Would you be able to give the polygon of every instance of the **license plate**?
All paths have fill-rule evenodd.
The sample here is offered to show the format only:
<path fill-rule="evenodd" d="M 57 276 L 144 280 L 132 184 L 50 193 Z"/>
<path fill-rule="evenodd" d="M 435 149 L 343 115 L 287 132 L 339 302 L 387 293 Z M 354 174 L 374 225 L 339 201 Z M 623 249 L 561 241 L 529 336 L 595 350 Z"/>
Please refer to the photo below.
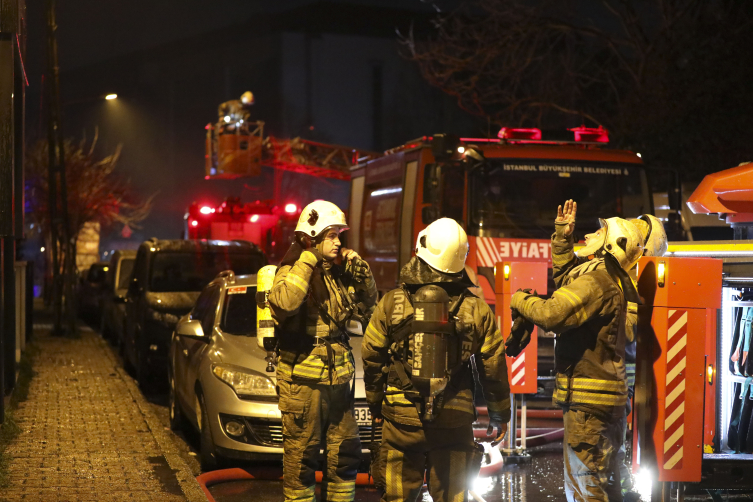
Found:
<path fill-rule="evenodd" d="M 354 410 L 355 417 L 358 425 L 365 425 L 372 426 L 372 417 L 370 411 L 368 407 L 362 406 L 356 406 Z"/>

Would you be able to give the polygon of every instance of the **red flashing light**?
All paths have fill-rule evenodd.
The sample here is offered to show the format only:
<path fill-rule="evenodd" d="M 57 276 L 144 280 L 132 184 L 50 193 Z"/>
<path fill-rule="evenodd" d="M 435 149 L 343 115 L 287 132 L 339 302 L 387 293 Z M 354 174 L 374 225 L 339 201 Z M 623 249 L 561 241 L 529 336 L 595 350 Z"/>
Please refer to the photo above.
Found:
<path fill-rule="evenodd" d="M 297 212 L 297 207 L 295 204 L 291 203 L 285 205 L 285 212 L 288 213 L 292 214 L 296 212 Z"/>
<path fill-rule="evenodd" d="M 576 142 L 586 142 L 607 143 L 609 142 L 608 131 L 600 125 L 598 128 L 590 128 L 583 126 L 570 129 L 568 129 L 574 133 L 574 138 Z"/>
<path fill-rule="evenodd" d="M 504 127 L 499 131 L 498 136 L 500 139 L 517 140 L 525 140 L 536 141 L 542 139 L 542 134 L 540 129 L 536 128 L 510 128 Z"/>
<path fill-rule="evenodd" d="M 195 227 L 198 226 L 198 221 L 196 220 L 191 220 L 191 226 Z"/>
<path fill-rule="evenodd" d="M 215 212 L 215 209 L 207 206 L 204 206 L 200 208 L 200 213 L 203 214 L 207 215 Z"/>

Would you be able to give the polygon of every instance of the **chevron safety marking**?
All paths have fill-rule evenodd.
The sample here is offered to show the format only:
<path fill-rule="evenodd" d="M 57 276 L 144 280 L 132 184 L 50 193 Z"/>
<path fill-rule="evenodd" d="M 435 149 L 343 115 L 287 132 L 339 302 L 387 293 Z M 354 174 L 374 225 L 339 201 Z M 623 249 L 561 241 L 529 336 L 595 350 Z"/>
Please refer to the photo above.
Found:
<path fill-rule="evenodd" d="M 668 315 L 666 392 L 665 403 L 663 468 L 666 470 L 682 468 L 683 448 L 683 440 L 685 420 L 686 354 L 688 315 L 687 310 L 669 310 Z"/>
<path fill-rule="evenodd" d="M 518 356 L 514 358 L 512 363 L 511 370 L 511 385 L 525 385 L 525 375 L 526 371 L 525 362 L 525 351 L 522 351 Z"/>
<path fill-rule="evenodd" d="M 487 237 L 476 237 L 477 252 L 476 253 L 478 265 L 484 267 L 493 267 L 498 262 L 502 261 L 493 238 Z"/>

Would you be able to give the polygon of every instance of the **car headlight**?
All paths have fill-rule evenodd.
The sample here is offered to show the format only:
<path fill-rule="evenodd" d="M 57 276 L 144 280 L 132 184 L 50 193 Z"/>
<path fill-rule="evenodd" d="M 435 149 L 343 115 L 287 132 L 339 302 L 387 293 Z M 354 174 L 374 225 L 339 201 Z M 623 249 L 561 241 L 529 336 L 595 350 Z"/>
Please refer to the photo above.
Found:
<path fill-rule="evenodd" d="M 277 395 L 274 383 L 270 379 L 263 375 L 247 369 L 229 365 L 221 365 L 217 364 L 212 366 L 212 371 L 214 375 L 233 389 L 239 397 L 245 397 L 264 396 L 269 397 Z"/>

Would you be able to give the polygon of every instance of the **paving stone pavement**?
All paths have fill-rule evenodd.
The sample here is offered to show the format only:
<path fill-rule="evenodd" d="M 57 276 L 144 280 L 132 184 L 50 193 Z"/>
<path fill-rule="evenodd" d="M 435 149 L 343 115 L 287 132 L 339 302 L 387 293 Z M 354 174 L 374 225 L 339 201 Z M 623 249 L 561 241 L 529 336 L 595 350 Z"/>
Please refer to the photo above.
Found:
<path fill-rule="evenodd" d="M 1 501 L 78 502 L 140 501 L 149 502 L 206 502 L 206 498 L 175 445 L 151 411 L 133 379 L 125 373 L 111 349 L 103 339 L 87 327 L 82 327 L 79 340 L 50 336 L 49 330 L 37 325 L 34 332 L 35 342 L 41 349 L 34 362 L 35 375 L 31 382 L 28 400 L 20 404 L 15 416 L 22 432 L 6 450 L 12 458 L 9 469 L 10 486 L 0 491 Z"/>

